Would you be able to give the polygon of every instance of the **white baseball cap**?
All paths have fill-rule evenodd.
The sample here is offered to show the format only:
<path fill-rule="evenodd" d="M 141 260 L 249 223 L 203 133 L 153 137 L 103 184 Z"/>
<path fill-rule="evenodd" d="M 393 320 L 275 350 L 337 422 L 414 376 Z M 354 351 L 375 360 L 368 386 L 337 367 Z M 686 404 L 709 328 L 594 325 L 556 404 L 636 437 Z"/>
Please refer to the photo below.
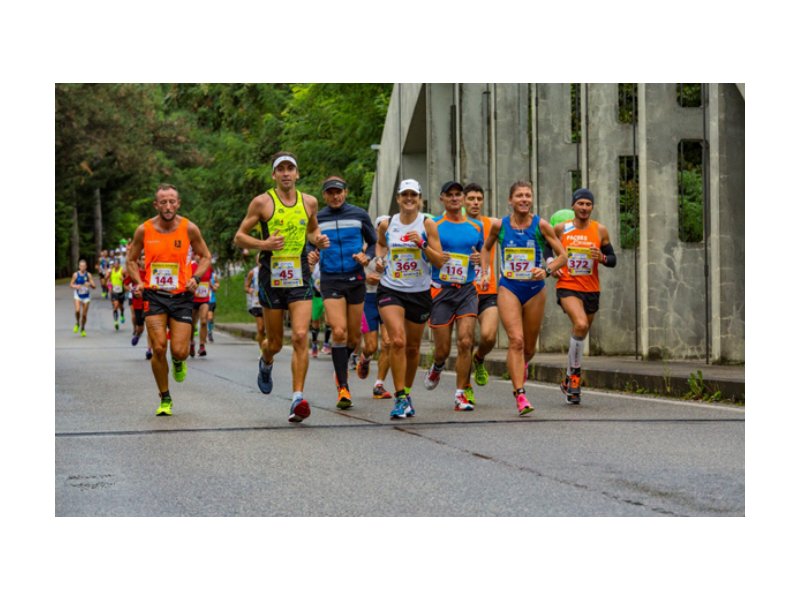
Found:
<path fill-rule="evenodd" d="M 397 192 L 400 195 L 403 191 L 409 190 L 413 191 L 421 195 L 422 191 L 419 182 L 413 179 L 407 179 L 400 182 Z"/>
<path fill-rule="evenodd" d="M 292 157 L 287 155 L 282 155 L 274 160 L 272 167 L 274 171 L 280 163 L 287 161 L 291 163 L 296 167 L 298 167 L 296 160 Z"/>

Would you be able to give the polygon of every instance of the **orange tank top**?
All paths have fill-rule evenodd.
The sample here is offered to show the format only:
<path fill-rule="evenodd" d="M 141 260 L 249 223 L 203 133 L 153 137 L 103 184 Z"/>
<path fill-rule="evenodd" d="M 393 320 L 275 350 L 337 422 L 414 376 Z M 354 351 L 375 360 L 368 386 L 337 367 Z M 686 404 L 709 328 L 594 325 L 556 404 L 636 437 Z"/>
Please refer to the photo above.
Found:
<path fill-rule="evenodd" d="M 490 251 L 490 257 L 489 266 L 490 276 L 487 290 L 482 289 L 480 282 L 481 277 L 480 272 L 480 266 L 476 267 L 475 285 L 479 295 L 497 294 L 497 286 L 495 252 L 498 244 L 495 244 Z M 477 217 L 483 225 L 484 241 L 484 245 L 488 237 L 491 229 L 492 221 L 490 217 L 482 215 Z"/>
<path fill-rule="evenodd" d="M 577 229 L 573 221 L 566 221 L 560 240 L 565 249 L 567 256 L 567 263 L 561 270 L 561 275 L 556 284 L 556 288 L 567 289 L 583 292 L 599 292 L 600 288 L 597 261 L 592 259 L 588 249 L 593 245 L 599 249 L 601 241 L 597 221 L 591 220 L 585 229 Z"/>
<path fill-rule="evenodd" d="M 190 243 L 188 232 L 189 219 L 181 218 L 176 230 L 169 233 L 161 233 L 156 230 L 152 220 L 148 220 L 144 223 L 145 283 L 145 288 L 176 294 L 185 292 L 187 282 L 192 275 L 192 268 L 188 259 L 189 255 Z"/>

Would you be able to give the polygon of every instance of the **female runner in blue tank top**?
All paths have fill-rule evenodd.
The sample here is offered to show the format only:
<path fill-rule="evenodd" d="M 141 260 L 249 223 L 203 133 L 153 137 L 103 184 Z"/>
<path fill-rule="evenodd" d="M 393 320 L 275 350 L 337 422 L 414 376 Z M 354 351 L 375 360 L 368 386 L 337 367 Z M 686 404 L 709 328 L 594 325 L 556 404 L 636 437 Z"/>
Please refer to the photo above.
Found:
<path fill-rule="evenodd" d="M 482 273 L 488 273 L 491 249 L 497 241 L 500 247 L 501 276 L 498 289 L 498 307 L 502 322 L 508 336 L 507 361 L 519 415 L 522 416 L 534 411 L 523 388 L 526 377 L 526 365 L 533 357 L 543 318 L 546 296 L 544 279 L 566 263 L 566 254 L 551 225 L 533 213 L 533 190 L 531 182 L 518 181 L 511 186 L 509 197 L 511 213 L 500 220 L 493 219 L 491 231 L 481 252 Z M 546 268 L 542 256 L 542 246 L 546 241 L 553 249 L 557 258 Z M 488 280 L 483 275 L 481 284 L 488 284 Z"/>

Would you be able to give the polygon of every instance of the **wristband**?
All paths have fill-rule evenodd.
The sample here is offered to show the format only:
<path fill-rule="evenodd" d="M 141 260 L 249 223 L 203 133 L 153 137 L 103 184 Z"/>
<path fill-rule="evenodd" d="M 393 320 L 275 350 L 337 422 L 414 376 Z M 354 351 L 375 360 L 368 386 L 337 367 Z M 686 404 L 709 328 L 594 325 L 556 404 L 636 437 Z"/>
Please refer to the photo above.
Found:
<path fill-rule="evenodd" d="M 202 278 L 196 275 L 195 275 L 191 277 L 196 281 L 196 282 L 199 286 L 201 279 Z"/>
<path fill-rule="evenodd" d="M 428 245 L 426 241 L 421 239 L 417 244 L 420 249 L 424 250 L 426 249 Z"/>

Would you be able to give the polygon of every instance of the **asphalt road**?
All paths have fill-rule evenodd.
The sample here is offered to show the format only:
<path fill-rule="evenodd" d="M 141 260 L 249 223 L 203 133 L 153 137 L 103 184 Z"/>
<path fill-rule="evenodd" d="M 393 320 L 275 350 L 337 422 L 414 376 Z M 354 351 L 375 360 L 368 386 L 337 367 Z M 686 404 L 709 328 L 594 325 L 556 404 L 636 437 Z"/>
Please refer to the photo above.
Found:
<path fill-rule="evenodd" d="M 86 339 L 74 334 L 71 294 L 66 285 L 55 286 L 55 515 L 62 516 L 741 516 L 745 514 L 745 409 L 585 391 L 582 406 L 567 405 L 555 386 L 530 383 L 527 387 L 536 410 L 529 418 L 518 418 L 509 382 L 492 379 L 486 387 L 476 387 L 477 411 L 462 414 L 452 411 L 453 374 L 445 374 L 436 391 L 425 391 L 420 370 L 414 384 L 415 419 L 390 421 L 391 401 L 370 398 L 375 365 L 367 380 L 351 379 L 354 407 L 346 412 L 336 410 L 330 358 L 311 359 L 306 388 L 313 415 L 301 425 L 288 423 L 291 348 L 287 347 L 276 357 L 275 387 L 271 396 L 261 395 L 256 385 L 258 352 L 254 342 L 216 332 L 207 357 L 190 359 L 186 382 L 172 383 L 173 417 L 154 417 L 158 399 L 143 340 L 136 348 L 130 345 L 130 316 L 120 332 L 114 331 L 109 302 L 93 294 Z"/>

